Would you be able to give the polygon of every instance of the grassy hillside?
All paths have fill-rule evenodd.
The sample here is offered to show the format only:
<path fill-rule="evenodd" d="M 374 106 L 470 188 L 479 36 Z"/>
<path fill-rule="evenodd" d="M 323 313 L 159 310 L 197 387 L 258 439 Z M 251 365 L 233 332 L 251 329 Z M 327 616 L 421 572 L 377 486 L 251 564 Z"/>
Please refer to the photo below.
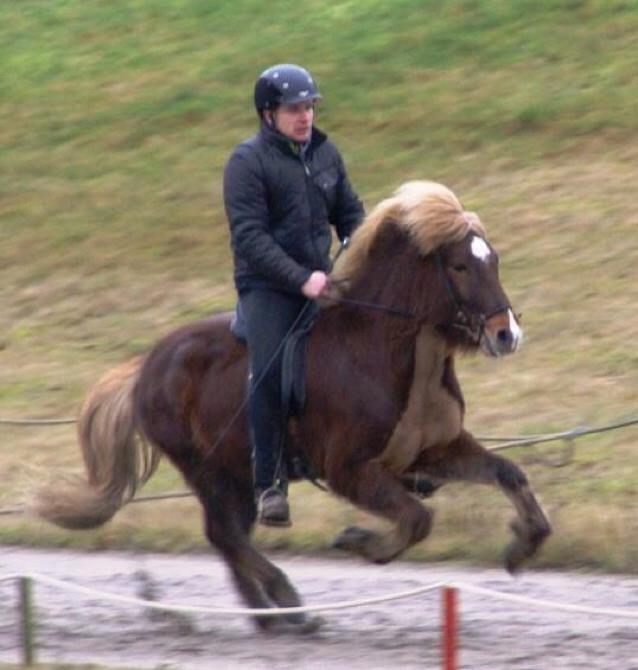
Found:
<path fill-rule="evenodd" d="M 638 126 L 634 81 L 637 63 L 638 2 L 614 0 L 467 1 L 402 0 L 286 1 L 132 0 L 125 2 L 25 0 L 0 3 L 0 418 L 72 416 L 89 385 L 109 367 L 146 348 L 170 329 L 233 303 L 230 255 L 220 192 L 222 167 L 231 148 L 256 128 L 250 93 L 256 75 L 271 62 L 301 62 L 314 72 L 325 98 L 317 120 L 342 149 L 356 188 L 369 206 L 411 177 L 432 178 L 450 185 L 469 209 L 478 210 L 501 256 L 503 279 L 515 307 L 523 312 L 527 343 L 521 353 L 503 362 L 467 358 L 460 365 L 470 428 L 480 434 L 542 432 L 634 415 L 638 389 L 637 316 L 638 216 L 635 202 Z M 557 531 L 542 558 L 544 564 L 638 570 L 638 466 L 633 450 L 635 429 L 580 440 L 572 463 L 558 470 L 535 464 L 527 450 L 512 455 L 525 466 L 553 519 Z M 182 502 L 132 507 L 101 532 L 72 536 L 22 518 L 0 517 L 1 540 L 128 547 L 186 548 L 203 546 L 196 506 Z M 497 561 L 509 512 L 499 493 L 455 486 L 434 499 L 438 521 L 432 539 L 413 556 Z M 0 506 L 11 506 L 38 480 L 78 466 L 72 428 L 19 428 L 0 425 Z M 301 486 L 293 501 L 296 524 L 290 532 L 258 534 L 270 546 L 322 547 L 331 533 L 360 515 L 340 505 L 319 502 L 320 493 Z M 151 491 L 179 487 L 178 479 L 167 467 L 150 484 Z"/>

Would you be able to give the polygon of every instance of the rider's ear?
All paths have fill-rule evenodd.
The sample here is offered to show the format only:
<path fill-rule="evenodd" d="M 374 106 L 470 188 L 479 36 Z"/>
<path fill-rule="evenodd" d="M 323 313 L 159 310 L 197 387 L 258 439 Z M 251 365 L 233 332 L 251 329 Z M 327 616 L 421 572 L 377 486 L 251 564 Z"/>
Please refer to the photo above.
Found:
<path fill-rule="evenodd" d="M 272 129 L 275 129 L 275 125 L 274 112 L 273 110 L 264 110 L 262 118 L 263 118 L 265 123 Z"/>

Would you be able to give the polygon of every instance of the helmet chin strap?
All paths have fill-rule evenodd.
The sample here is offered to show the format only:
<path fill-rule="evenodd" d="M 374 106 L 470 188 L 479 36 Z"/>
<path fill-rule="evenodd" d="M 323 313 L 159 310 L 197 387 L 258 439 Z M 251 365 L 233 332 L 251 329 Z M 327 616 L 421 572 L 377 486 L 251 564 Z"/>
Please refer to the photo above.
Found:
<path fill-rule="evenodd" d="M 274 115 L 273 111 L 265 111 L 262 117 L 263 121 L 268 128 L 281 136 L 291 142 L 296 142 L 294 143 L 299 144 L 296 140 L 289 138 L 285 135 L 279 130 L 275 121 Z"/>
<path fill-rule="evenodd" d="M 275 121 L 274 114 L 274 110 L 264 110 L 262 117 L 263 121 L 269 128 L 273 130 L 278 131 Z"/>

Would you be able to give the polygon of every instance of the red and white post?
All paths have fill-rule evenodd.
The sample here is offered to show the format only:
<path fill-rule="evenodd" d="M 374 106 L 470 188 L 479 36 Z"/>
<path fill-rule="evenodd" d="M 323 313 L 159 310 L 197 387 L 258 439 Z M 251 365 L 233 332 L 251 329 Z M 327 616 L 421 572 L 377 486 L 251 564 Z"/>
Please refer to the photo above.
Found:
<path fill-rule="evenodd" d="M 457 589 L 447 586 L 443 588 L 443 601 L 442 599 L 443 611 L 442 640 L 443 670 L 457 670 L 457 629 L 458 625 L 457 618 Z"/>

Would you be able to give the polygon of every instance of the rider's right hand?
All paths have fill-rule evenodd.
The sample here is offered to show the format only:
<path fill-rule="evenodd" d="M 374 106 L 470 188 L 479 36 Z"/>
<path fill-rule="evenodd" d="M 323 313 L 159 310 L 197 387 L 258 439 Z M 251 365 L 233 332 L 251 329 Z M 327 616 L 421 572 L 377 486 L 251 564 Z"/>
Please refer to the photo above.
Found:
<path fill-rule="evenodd" d="M 329 279 L 327 274 L 321 271 L 314 271 L 302 286 L 301 291 L 307 298 L 316 299 L 321 296 L 324 291 L 329 287 Z"/>

